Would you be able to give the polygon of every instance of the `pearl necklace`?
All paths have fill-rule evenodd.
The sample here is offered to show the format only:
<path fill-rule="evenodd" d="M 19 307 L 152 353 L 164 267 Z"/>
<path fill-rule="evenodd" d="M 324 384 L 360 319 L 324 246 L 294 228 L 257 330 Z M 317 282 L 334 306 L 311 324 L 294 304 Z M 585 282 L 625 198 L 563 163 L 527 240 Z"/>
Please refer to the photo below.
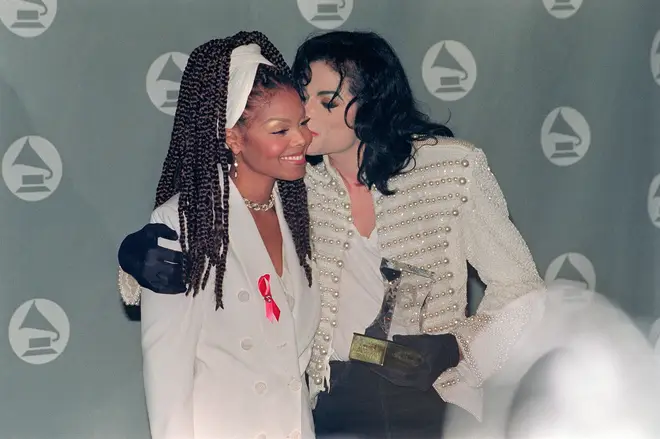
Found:
<path fill-rule="evenodd" d="M 246 198 L 243 198 L 245 203 L 248 208 L 257 211 L 267 211 L 273 208 L 275 201 L 275 197 L 273 193 L 271 193 L 270 197 L 267 203 L 257 203 L 250 200 Z"/>

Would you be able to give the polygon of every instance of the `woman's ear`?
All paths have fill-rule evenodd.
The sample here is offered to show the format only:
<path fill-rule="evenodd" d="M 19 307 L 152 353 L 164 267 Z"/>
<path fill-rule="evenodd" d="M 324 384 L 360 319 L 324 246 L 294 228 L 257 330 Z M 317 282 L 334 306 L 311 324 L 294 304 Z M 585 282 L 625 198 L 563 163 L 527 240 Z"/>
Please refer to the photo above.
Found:
<path fill-rule="evenodd" d="M 227 145 L 234 155 L 238 155 L 242 151 L 243 147 L 243 137 L 237 126 L 232 128 L 225 128 L 226 140 Z"/>

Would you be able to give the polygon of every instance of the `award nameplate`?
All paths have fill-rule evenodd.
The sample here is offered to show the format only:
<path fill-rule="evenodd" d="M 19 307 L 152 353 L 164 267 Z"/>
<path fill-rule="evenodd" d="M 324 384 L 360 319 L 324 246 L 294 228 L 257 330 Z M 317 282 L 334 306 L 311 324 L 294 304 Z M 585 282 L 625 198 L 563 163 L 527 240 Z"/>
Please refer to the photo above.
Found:
<path fill-rule="evenodd" d="M 422 364 L 424 360 L 422 356 L 412 348 L 387 340 L 390 330 L 392 316 L 398 294 L 403 272 L 413 275 L 421 276 L 428 279 L 434 279 L 434 273 L 424 269 L 400 262 L 392 261 L 382 258 L 380 269 L 386 286 L 386 290 L 380 310 L 376 318 L 370 326 L 366 329 L 365 334 L 354 333 L 349 353 L 349 359 L 351 360 L 403 371 L 415 368 Z"/>

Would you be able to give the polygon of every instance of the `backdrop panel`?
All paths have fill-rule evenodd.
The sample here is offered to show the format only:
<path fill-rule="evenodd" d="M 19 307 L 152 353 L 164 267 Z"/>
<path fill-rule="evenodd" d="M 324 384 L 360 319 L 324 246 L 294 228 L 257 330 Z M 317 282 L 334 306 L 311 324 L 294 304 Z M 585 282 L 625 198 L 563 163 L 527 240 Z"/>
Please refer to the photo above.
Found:
<path fill-rule="evenodd" d="M 124 235 L 141 227 L 148 219 L 171 130 L 180 78 L 189 53 L 202 42 L 244 30 L 262 30 L 291 61 L 297 45 L 310 33 L 333 29 L 375 30 L 388 38 L 402 58 L 421 106 L 439 121 L 447 121 L 457 134 L 484 149 L 507 198 L 512 217 L 528 242 L 545 280 L 569 279 L 609 296 L 636 320 L 649 323 L 660 316 L 660 123 L 660 3 L 656 0 L 274 0 L 165 0 L 115 1 L 0 0 L 0 153 L 2 160 L 0 191 L 0 326 L 6 329 L 0 348 L 0 437 L 10 439 L 149 438 L 142 386 L 138 321 L 121 306 L 116 289 L 116 249 Z"/>

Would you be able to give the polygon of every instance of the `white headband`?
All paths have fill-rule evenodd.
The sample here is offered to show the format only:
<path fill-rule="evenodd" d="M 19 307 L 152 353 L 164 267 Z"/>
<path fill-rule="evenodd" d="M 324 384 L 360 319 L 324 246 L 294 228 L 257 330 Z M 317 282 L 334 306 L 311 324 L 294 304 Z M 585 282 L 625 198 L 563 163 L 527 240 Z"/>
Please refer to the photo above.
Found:
<path fill-rule="evenodd" d="M 255 44 L 241 45 L 231 52 L 229 80 L 227 91 L 227 97 L 226 120 L 225 128 L 232 128 L 237 122 L 245 109 L 249 95 L 252 90 L 257 70 L 259 64 L 263 64 L 271 66 L 274 65 L 261 55 L 261 51 L 259 45 Z M 218 139 L 220 136 L 219 118 L 216 123 Z"/>

